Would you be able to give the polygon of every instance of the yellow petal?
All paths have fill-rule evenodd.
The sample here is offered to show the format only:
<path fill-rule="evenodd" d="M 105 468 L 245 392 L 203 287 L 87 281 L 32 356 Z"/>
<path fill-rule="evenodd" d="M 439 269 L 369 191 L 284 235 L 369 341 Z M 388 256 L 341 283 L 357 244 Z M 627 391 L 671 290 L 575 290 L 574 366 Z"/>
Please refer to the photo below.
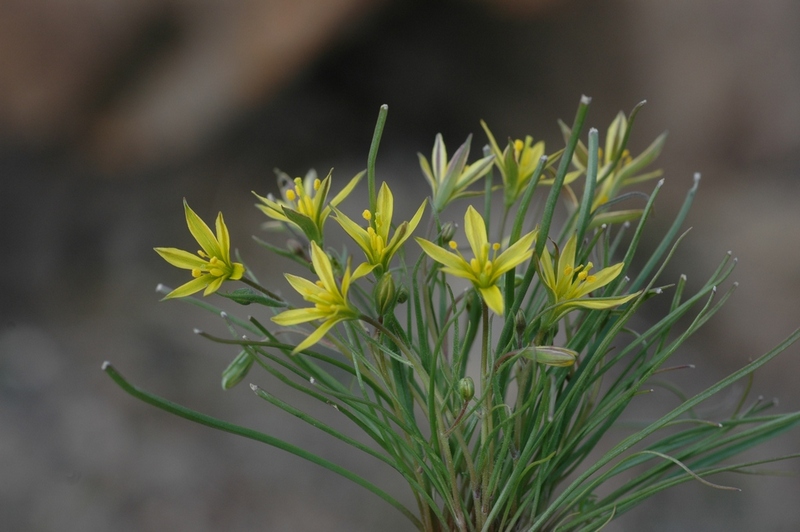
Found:
<path fill-rule="evenodd" d="M 479 290 L 484 301 L 489 308 L 498 315 L 502 316 L 504 311 L 504 303 L 502 293 L 497 285 L 493 285 L 489 287 L 480 287 Z"/>
<path fill-rule="evenodd" d="M 328 315 L 323 311 L 310 307 L 312 308 L 296 309 L 292 309 L 284 311 L 272 317 L 271 320 L 275 323 L 282 326 L 290 326 L 325 318 Z"/>
<path fill-rule="evenodd" d="M 178 287 L 164 297 L 163 299 L 168 299 L 185 297 L 193 294 L 207 287 L 213 276 L 206 274 L 192 280 Z"/>
<path fill-rule="evenodd" d="M 330 319 L 325 321 L 311 334 L 303 341 L 292 350 L 292 354 L 295 354 L 306 349 L 319 342 L 335 324 L 343 320 L 339 319 Z"/>
<path fill-rule="evenodd" d="M 208 226 L 188 205 L 184 198 L 185 215 L 189 230 L 203 250 L 209 257 L 214 256 L 220 257 L 221 253 L 219 245 L 216 238 Z"/>
<path fill-rule="evenodd" d="M 538 231 L 533 231 L 521 237 L 521 238 L 497 257 L 493 262 L 494 268 L 492 277 L 496 278 L 520 264 L 532 256 L 533 251 L 530 249 L 537 236 Z"/>
<path fill-rule="evenodd" d="M 432 242 L 426 240 L 421 238 L 415 238 L 418 244 L 422 247 L 423 251 L 427 254 L 434 260 L 444 265 L 452 270 L 459 271 L 465 271 L 470 272 L 472 271 L 468 263 L 461 257 L 453 253 L 446 251 Z"/>
<path fill-rule="evenodd" d="M 202 269 L 206 268 L 208 264 L 207 261 L 192 253 L 174 248 L 166 248 L 160 247 L 154 249 L 159 255 L 172 265 L 180 268 L 192 270 L 193 269 Z"/>
<path fill-rule="evenodd" d="M 333 293 L 338 293 L 338 289 L 334 277 L 331 264 L 329 259 L 325 252 L 315 242 L 311 241 L 311 253 L 312 263 L 316 273 L 327 290 Z"/>
<path fill-rule="evenodd" d="M 470 205 L 467 209 L 465 216 L 465 233 L 474 254 L 476 258 L 482 257 L 484 253 L 484 245 L 488 242 L 485 222 L 482 216 L 478 213 L 476 209 Z"/>
<path fill-rule="evenodd" d="M 219 211 L 215 224 L 217 239 L 221 254 L 219 258 L 223 260 L 226 264 L 230 264 L 230 238 L 228 229 L 224 222 L 222 212 Z"/>

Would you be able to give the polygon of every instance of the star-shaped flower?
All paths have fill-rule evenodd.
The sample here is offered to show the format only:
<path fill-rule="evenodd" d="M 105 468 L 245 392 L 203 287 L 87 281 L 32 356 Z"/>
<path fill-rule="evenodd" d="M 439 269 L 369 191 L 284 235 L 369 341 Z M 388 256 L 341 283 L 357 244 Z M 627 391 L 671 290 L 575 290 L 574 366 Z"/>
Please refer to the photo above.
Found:
<path fill-rule="evenodd" d="M 554 322 L 567 313 L 577 308 L 598 309 L 608 309 L 625 303 L 638 296 L 640 292 L 618 297 L 586 297 L 592 292 L 608 284 L 616 278 L 622 271 L 624 264 L 620 263 L 603 269 L 594 274 L 589 273 L 593 267 L 592 263 L 576 265 L 575 260 L 577 239 L 574 234 L 568 241 L 558 257 L 557 261 L 553 260 L 545 246 L 539 263 L 541 279 L 547 289 L 550 302 L 553 307 L 551 311 L 550 324 Z"/>
<path fill-rule="evenodd" d="M 276 221 L 292 224 L 301 230 L 309 240 L 322 245 L 324 224 L 331 212 L 331 208 L 336 206 L 347 197 L 361 179 L 363 172 L 358 174 L 326 205 L 327 198 L 331 185 L 331 176 L 330 172 L 323 180 L 318 179 L 315 171 L 310 170 L 304 179 L 298 177 L 291 181 L 286 173 L 278 172 L 278 178 L 282 199 L 274 198 L 271 194 L 265 197 L 252 192 L 262 203 L 255 205 L 265 214 Z"/>
<path fill-rule="evenodd" d="M 184 198 L 184 206 L 187 223 L 189 229 L 201 248 L 196 254 L 174 248 L 154 248 L 157 253 L 168 262 L 174 266 L 190 270 L 194 279 L 170 292 L 164 299 L 185 297 L 204 289 L 204 297 L 218 290 L 222 283 L 227 280 L 238 280 L 242 278 L 245 270 L 241 263 L 232 262 L 230 256 L 230 244 L 229 233 L 221 212 L 217 215 L 216 224 L 216 237 L 211 230 L 189 206 Z"/>
<path fill-rule="evenodd" d="M 311 245 L 311 258 L 314 269 L 319 278 L 316 282 L 291 274 L 284 274 L 291 285 L 306 301 L 313 303 L 315 307 L 287 310 L 273 317 L 272 321 L 285 327 L 318 320 L 322 322 L 317 329 L 292 350 L 293 355 L 319 342 L 332 327 L 342 321 L 356 319 L 362 314 L 348 301 L 348 292 L 352 281 L 364 276 L 372 270 L 372 266 L 363 263 L 351 274 L 349 263 L 346 268 L 340 286 L 336 282 L 330 260 L 324 251 L 312 240 Z"/>
<path fill-rule="evenodd" d="M 470 205 L 465 213 L 465 232 L 474 256 L 471 260 L 467 261 L 457 249 L 456 242 L 450 241 L 449 246 L 453 251 L 447 251 L 432 242 L 419 238 L 415 238 L 425 253 L 438 262 L 444 265 L 443 272 L 470 280 L 481 295 L 488 307 L 498 315 L 502 315 L 504 311 L 503 297 L 498 285 L 501 276 L 530 258 L 532 254 L 531 247 L 537 236 L 537 231 L 533 231 L 523 236 L 499 255 L 500 244 L 490 244 L 488 241 L 485 222 L 479 213 Z"/>
<path fill-rule="evenodd" d="M 456 151 L 448 162 L 446 148 L 441 134 L 436 135 L 430 163 L 422 154 L 418 154 L 421 168 L 425 177 L 431 186 L 433 205 L 436 212 L 441 212 L 447 204 L 456 199 L 472 195 L 465 190 L 473 183 L 485 175 L 490 171 L 494 155 L 490 155 L 479 160 L 470 165 L 466 164 L 470 152 L 471 134 L 467 139 Z"/>
<path fill-rule="evenodd" d="M 369 223 L 368 227 L 364 229 L 335 208 L 336 220 L 365 253 L 368 263 L 375 267 L 375 272 L 379 277 L 389 268 L 389 264 L 393 256 L 414 231 L 419 223 L 423 214 L 425 203 L 421 205 L 411 220 L 400 224 L 390 239 L 390 232 L 393 213 L 393 195 L 385 181 L 381 186 L 377 196 L 376 209 L 375 214 L 366 209 L 362 215 Z"/>

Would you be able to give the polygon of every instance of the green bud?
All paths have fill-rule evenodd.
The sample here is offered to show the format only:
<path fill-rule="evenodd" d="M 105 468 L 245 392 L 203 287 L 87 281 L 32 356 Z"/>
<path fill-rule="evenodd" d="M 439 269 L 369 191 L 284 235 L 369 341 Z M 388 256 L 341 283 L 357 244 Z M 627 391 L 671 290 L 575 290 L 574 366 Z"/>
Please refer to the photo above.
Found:
<path fill-rule="evenodd" d="M 222 388 L 226 390 L 230 389 L 242 381 L 249 371 L 255 359 L 251 354 L 243 350 L 237 356 L 222 373 Z"/>
<path fill-rule="evenodd" d="M 554 346 L 530 346 L 520 350 L 519 354 L 524 357 L 539 363 L 556 367 L 568 367 L 573 365 L 577 359 L 578 353 L 570 349 Z"/>
<path fill-rule="evenodd" d="M 456 231 L 456 225 L 450 222 L 446 222 L 448 223 L 443 224 L 442 229 L 440 235 L 442 242 L 447 243 L 451 241 L 455 235 Z"/>
<path fill-rule="evenodd" d="M 520 309 L 515 316 L 515 327 L 517 335 L 521 337 L 523 334 L 528 324 L 526 314 Z"/>
<path fill-rule="evenodd" d="M 405 286 L 401 286 L 397 291 L 396 298 L 396 303 L 401 304 L 405 303 L 408 299 L 409 297 L 409 293 L 406 287 Z"/>
<path fill-rule="evenodd" d="M 392 311 L 396 301 L 396 293 L 395 284 L 392 277 L 389 273 L 383 275 L 375 286 L 374 291 L 374 297 L 378 314 L 378 315 L 383 316 Z"/>
<path fill-rule="evenodd" d="M 458 385 L 458 391 L 463 401 L 466 402 L 470 401 L 473 398 L 475 389 L 473 379 L 470 377 L 466 377 L 459 380 Z"/>

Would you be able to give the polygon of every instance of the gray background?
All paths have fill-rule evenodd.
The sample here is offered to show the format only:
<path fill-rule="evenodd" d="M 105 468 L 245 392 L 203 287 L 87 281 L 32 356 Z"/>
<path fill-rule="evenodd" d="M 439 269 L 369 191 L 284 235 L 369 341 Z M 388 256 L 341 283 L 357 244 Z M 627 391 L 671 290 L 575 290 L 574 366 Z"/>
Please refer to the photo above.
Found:
<path fill-rule="evenodd" d="M 634 152 L 667 128 L 670 136 L 660 161 L 667 179 L 649 235 L 655 240 L 670 221 L 697 170 L 705 176 L 688 224 L 694 227 L 667 275 L 671 280 L 684 271 L 697 287 L 730 248 L 740 260 L 734 276 L 742 284 L 726 308 L 677 356 L 698 369 L 675 380 L 695 392 L 769 349 L 800 324 L 800 216 L 797 206 L 800 166 L 800 4 L 792 0 L 670 1 L 371 1 L 367 0 L 231 2 L 92 0 L 71 3 L 0 1 L 0 213 L 5 251 L 0 308 L 0 518 L 7 530 L 410 530 L 401 516 L 367 492 L 287 454 L 169 416 L 125 395 L 99 369 L 105 359 L 140 386 L 200 411 L 285 438 L 354 469 L 410 503 L 408 490 L 385 470 L 257 399 L 245 385 L 223 393 L 218 375 L 236 353 L 191 334 L 194 326 L 225 334 L 215 317 L 177 302 L 158 303 L 157 282 L 175 286 L 185 278 L 151 251 L 154 246 L 192 247 L 180 207 L 183 196 L 206 221 L 222 209 L 236 245 L 266 280 L 276 277 L 285 265 L 267 262 L 248 238 L 263 220 L 249 191 L 274 191 L 273 166 L 295 175 L 334 167 L 340 183 L 363 167 L 379 104 L 389 103 L 390 113 L 379 161 L 379 175 L 415 208 L 422 198 L 416 151 L 428 154 L 438 131 L 453 148 L 474 132 L 474 151 L 485 142 L 478 120 L 485 119 L 498 136 L 532 134 L 558 146 L 557 117 L 571 121 L 582 92 L 594 98 L 587 124 L 603 130 L 616 113 L 647 99 L 634 134 Z M 662 494 L 610 525 L 607 530 L 794 530 L 800 519 L 797 477 L 728 476 L 716 480 L 744 488 L 741 493 L 719 492 L 693 482 Z M 797 347 L 758 373 L 753 393 L 780 397 L 782 410 L 799 410 Z M 637 405 L 630 419 L 642 419 L 675 400 L 666 393 Z M 800 448 L 796 431 L 752 456 L 794 452 Z M 247 379 L 293 397 L 258 371 Z M 319 405 L 306 405 L 316 416 L 330 413 Z M 781 466 L 797 474 L 797 461 Z"/>

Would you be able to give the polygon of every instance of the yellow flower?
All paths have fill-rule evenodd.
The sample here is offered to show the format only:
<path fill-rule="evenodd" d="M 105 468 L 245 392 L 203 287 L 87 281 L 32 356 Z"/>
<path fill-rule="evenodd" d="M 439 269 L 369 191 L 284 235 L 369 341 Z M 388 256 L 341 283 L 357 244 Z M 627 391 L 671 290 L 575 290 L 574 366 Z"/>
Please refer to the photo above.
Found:
<path fill-rule="evenodd" d="M 284 275 L 295 290 L 307 301 L 313 303 L 315 307 L 287 310 L 273 317 L 272 321 L 282 326 L 289 326 L 318 320 L 323 321 L 317 329 L 292 350 L 293 355 L 319 342 L 332 327 L 341 321 L 357 319 L 361 313 L 346 299 L 351 282 L 369 273 L 372 267 L 366 263 L 362 264 L 351 274 L 349 264 L 346 268 L 341 283 L 341 288 L 337 285 L 330 260 L 326 254 L 316 243 L 311 241 L 311 257 L 313 266 L 319 280 L 315 282 L 290 274 Z"/>
<path fill-rule="evenodd" d="M 527 187 L 541 159 L 545 154 L 545 145 L 543 141 L 534 143 L 532 136 L 526 136 L 524 140 L 519 139 L 513 140 L 509 139 L 507 147 L 501 151 L 499 146 L 485 122 L 480 122 L 490 142 L 491 149 L 495 157 L 494 161 L 500 172 L 503 181 L 504 203 L 508 209 L 523 193 Z M 569 172 L 565 177 L 564 184 L 568 184 L 577 179 L 581 171 Z M 545 178 L 543 173 L 539 179 L 539 183 L 551 186 L 554 182 L 554 178 Z M 548 169 L 558 158 L 554 156 L 548 159 Z"/>
<path fill-rule="evenodd" d="M 184 207 L 188 228 L 202 249 L 195 254 L 174 248 L 154 248 L 157 253 L 168 262 L 174 266 L 191 270 L 194 279 L 167 294 L 164 299 L 189 296 L 205 288 L 204 297 L 218 290 L 222 283 L 227 280 L 238 280 L 242 278 L 245 270 L 242 264 L 231 261 L 229 232 L 224 222 L 222 212 L 218 214 L 216 221 L 216 237 L 211 230 L 188 205 L 184 198 Z"/>
<path fill-rule="evenodd" d="M 487 156 L 470 165 L 466 164 L 469 154 L 471 139 L 471 134 L 467 139 L 457 150 L 451 159 L 447 161 L 447 152 L 441 134 L 437 134 L 434 145 L 430 163 L 422 154 L 418 154 L 422 171 L 432 189 L 433 206 L 437 212 L 441 212 L 447 204 L 456 199 L 471 195 L 466 190 L 470 185 L 485 175 L 490 171 L 494 155 Z"/>
<path fill-rule="evenodd" d="M 497 314 L 502 315 L 504 311 L 504 303 L 502 293 L 497 285 L 502 275 L 531 257 L 532 253 L 531 247 L 536 239 L 537 231 L 533 231 L 523 236 L 507 249 L 498 255 L 500 244 L 489 244 L 484 220 L 473 207 L 469 206 L 465 215 L 465 232 L 474 256 L 469 262 L 457 250 L 455 242 L 448 243 L 453 252 L 448 252 L 432 242 L 419 238 L 415 238 L 425 253 L 438 262 L 444 265 L 443 272 L 470 280 L 481 295 L 487 306 Z"/>
<path fill-rule="evenodd" d="M 347 197 L 363 176 L 364 172 L 357 174 L 344 189 L 340 192 L 326 205 L 326 201 L 331 185 L 331 172 L 322 180 L 318 180 L 315 170 L 310 170 L 304 179 L 298 177 L 291 181 L 286 173 L 278 172 L 278 178 L 282 199 L 276 199 L 271 194 L 266 197 L 253 193 L 262 203 L 256 205 L 264 214 L 275 220 L 293 225 L 299 228 L 309 240 L 322 245 L 324 224 L 331 212 L 331 208 L 337 205 Z"/>
<path fill-rule="evenodd" d="M 638 183 L 658 177 L 663 174 L 661 170 L 657 170 L 641 173 L 643 169 L 652 163 L 659 155 L 666 139 L 666 132 L 659 136 L 638 156 L 633 157 L 628 149 L 624 149 L 620 152 L 631 124 L 623 112 L 619 112 L 607 129 L 604 148 L 598 148 L 598 169 L 597 174 L 598 184 L 592 206 L 593 211 L 616 196 L 623 187 Z M 585 173 L 588 165 L 588 149 L 583 143 L 579 141 L 572 159 L 573 165 L 577 168 L 579 173 Z M 571 136 L 571 128 L 562 122 L 561 127 L 565 140 Z M 620 160 L 615 164 L 618 156 Z"/>
<path fill-rule="evenodd" d="M 590 261 L 585 265 L 575 265 L 576 245 L 576 236 L 572 235 L 559 255 L 557 262 L 554 262 L 545 246 L 540 261 L 540 276 L 547 290 L 552 307 L 550 320 L 551 324 L 567 313 L 576 308 L 601 309 L 608 309 L 625 303 L 638 296 L 640 292 L 618 297 L 598 297 L 592 298 L 586 297 L 593 291 L 607 285 L 622 273 L 624 262 L 603 269 L 594 274 L 589 273 L 594 266 Z"/>
<path fill-rule="evenodd" d="M 376 209 L 375 213 L 365 210 L 363 216 L 368 222 L 368 227 L 364 229 L 342 213 L 334 208 L 336 215 L 335 219 L 365 253 L 368 263 L 373 266 L 378 277 L 387 271 L 392 257 L 408 238 L 416 228 L 421 219 L 424 209 L 425 203 L 422 204 L 410 222 L 404 222 L 399 225 L 391 238 L 389 237 L 393 213 L 393 195 L 385 181 L 381 186 L 377 196 Z"/>

